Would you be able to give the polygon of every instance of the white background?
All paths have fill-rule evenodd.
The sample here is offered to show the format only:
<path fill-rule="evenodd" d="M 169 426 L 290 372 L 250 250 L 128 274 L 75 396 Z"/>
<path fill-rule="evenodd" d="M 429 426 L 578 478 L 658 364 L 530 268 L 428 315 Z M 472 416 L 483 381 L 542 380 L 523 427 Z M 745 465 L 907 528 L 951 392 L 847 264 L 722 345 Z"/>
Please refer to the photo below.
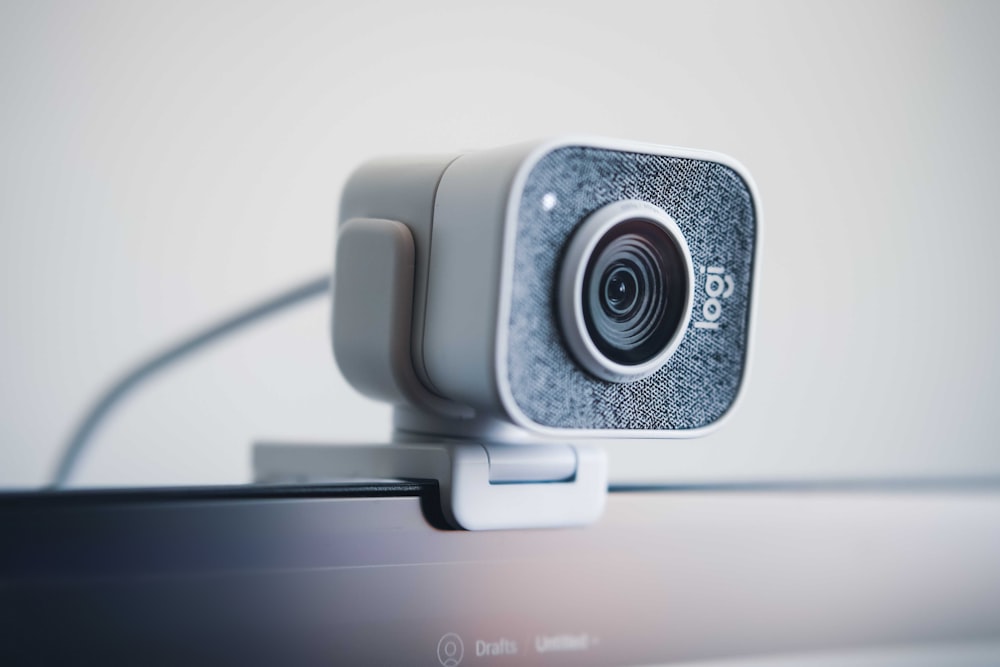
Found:
<path fill-rule="evenodd" d="M 762 194 L 766 226 L 753 371 L 743 405 L 726 428 L 706 439 L 612 446 L 612 477 L 630 481 L 1000 475 L 997 251 L 1000 245 L 997 199 L 1000 102 L 1000 6 L 989 3 L 524 2 L 482 3 L 32 2 L 0 3 L 0 487 L 43 483 L 76 418 L 116 373 L 154 349 L 225 312 L 330 268 L 338 190 L 352 167 L 370 156 L 496 146 L 551 134 L 584 133 L 719 150 L 747 164 Z M 387 436 L 389 411 L 352 393 L 336 369 L 327 344 L 327 303 L 317 302 L 178 366 L 128 400 L 102 430 L 77 479 L 80 484 L 234 483 L 249 478 L 249 444 L 256 438 L 371 441 Z"/>

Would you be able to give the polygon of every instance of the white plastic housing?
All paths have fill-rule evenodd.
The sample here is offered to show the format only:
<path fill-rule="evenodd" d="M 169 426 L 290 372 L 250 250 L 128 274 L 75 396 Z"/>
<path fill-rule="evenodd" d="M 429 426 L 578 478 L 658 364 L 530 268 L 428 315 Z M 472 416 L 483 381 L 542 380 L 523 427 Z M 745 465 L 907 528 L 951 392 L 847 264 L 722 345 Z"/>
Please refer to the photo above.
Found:
<path fill-rule="evenodd" d="M 334 305 L 334 352 L 348 379 L 362 392 L 397 405 L 395 420 L 397 431 L 426 437 L 447 436 L 474 437 L 493 442 L 535 441 L 539 438 L 567 441 L 587 437 L 693 437 L 717 427 L 726 417 L 706 427 L 681 431 L 602 430 L 553 428 L 533 422 L 519 408 L 511 393 L 506 365 L 508 356 L 506 324 L 509 320 L 518 206 L 528 174 L 541 158 L 561 146 L 584 146 L 718 162 L 737 172 L 758 201 L 752 179 L 741 165 L 724 154 L 594 138 L 564 138 L 454 156 L 378 161 L 362 166 L 345 185 L 340 215 L 343 230 L 362 217 L 401 221 L 412 232 L 414 260 L 410 348 L 413 377 L 419 380 L 419 392 L 374 390 L 363 366 L 350 360 L 388 355 L 382 335 L 364 336 L 373 323 L 357 320 L 358 304 L 348 307 L 339 288 Z M 351 273 L 337 265 L 335 282 L 348 281 L 360 286 L 377 284 L 359 266 L 379 267 L 378 259 L 354 263 Z M 358 287 L 358 297 L 388 304 L 399 302 L 393 295 Z M 341 237 L 339 255 L 354 253 Z M 348 344 L 342 319 L 353 318 L 346 328 L 353 330 Z M 386 369 L 372 367 L 371 373 L 386 375 Z M 750 363 L 747 358 L 741 392 Z"/>

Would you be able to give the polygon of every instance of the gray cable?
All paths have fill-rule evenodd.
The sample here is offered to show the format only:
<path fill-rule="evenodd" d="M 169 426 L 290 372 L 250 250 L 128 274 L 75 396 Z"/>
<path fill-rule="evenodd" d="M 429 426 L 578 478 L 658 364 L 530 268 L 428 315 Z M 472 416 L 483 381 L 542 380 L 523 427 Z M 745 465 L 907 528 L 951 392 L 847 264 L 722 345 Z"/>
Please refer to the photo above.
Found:
<path fill-rule="evenodd" d="M 50 485 L 55 488 L 65 487 L 85 453 L 93 435 L 99 425 L 122 399 L 143 382 L 160 371 L 196 351 L 244 327 L 297 304 L 328 292 L 330 288 L 330 275 L 324 275 L 301 284 L 293 288 L 234 314 L 207 328 L 193 334 L 149 358 L 124 374 L 101 395 L 79 423 L 65 446 L 56 466 Z"/>

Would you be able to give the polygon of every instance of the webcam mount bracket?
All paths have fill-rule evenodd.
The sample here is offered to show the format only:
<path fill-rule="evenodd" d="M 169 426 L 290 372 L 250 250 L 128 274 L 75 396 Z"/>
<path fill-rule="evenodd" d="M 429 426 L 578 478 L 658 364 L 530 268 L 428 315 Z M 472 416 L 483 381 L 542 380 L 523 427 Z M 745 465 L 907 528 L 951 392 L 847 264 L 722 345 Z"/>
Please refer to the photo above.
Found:
<path fill-rule="evenodd" d="M 361 479 L 432 480 L 438 483 L 444 517 L 454 526 L 469 530 L 485 530 L 564 527 L 585 525 L 596 521 L 603 512 L 607 490 L 607 465 L 605 452 L 599 446 L 559 444 L 495 444 L 461 441 L 427 443 L 400 443 L 377 445 L 307 445 L 260 443 L 255 446 L 253 463 L 256 481 L 266 483 L 316 483 Z"/>

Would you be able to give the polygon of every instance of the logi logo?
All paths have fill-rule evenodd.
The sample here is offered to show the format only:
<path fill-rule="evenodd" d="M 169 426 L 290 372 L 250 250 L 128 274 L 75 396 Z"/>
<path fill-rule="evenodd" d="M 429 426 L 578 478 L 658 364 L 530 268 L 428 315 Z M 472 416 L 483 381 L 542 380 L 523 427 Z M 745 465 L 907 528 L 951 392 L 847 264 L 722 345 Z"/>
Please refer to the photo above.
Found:
<path fill-rule="evenodd" d="M 734 290 L 734 282 L 732 277 L 726 273 L 725 267 L 709 266 L 710 267 L 700 266 L 700 272 L 704 277 L 704 286 L 706 298 L 703 304 L 701 313 L 704 320 L 694 322 L 694 328 L 714 330 L 719 328 L 719 321 L 722 315 L 723 301 L 731 296 Z"/>

